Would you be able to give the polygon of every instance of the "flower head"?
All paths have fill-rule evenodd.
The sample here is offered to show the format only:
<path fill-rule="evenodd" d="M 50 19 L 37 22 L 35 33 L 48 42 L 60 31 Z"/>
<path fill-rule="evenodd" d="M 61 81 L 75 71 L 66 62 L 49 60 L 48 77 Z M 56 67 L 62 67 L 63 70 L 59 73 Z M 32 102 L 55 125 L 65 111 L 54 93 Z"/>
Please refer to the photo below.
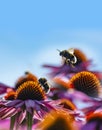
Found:
<path fill-rule="evenodd" d="M 28 122 L 27 126 L 30 127 L 30 129 L 29 130 L 31 129 L 32 125 L 32 121 L 35 114 L 38 118 L 42 118 L 45 114 L 51 110 L 55 110 L 55 108 L 51 105 L 49 101 L 45 100 L 45 93 L 42 88 L 40 84 L 37 82 L 31 81 L 27 81 L 25 82 L 19 86 L 20 87 L 16 90 L 15 99 L 13 100 L 4 100 L 2 101 L 1 99 L 0 106 L 0 118 L 2 119 L 10 117 L 13 118 L 14 116 L 17 122 L 16 123 L 16 124 L 20 124 L 25 120 L 23 119 L 27 119 L 28 121 Z M 29 125 L 29 120 L 30 120 L 30 124 Z"/>
<path fill-rule="evenodd" d="M 20 77 L 16 82 L 15 85 L 16 90 L 21 84 L 22 84 L 27 81 L 37 81 L 37 77 L 31 73 L 27 71 L 26 73 L 25 71 L 25 75 Z"/>
<path fill-rule="evenodd" d="M 33 100 L 44 100 L 45 98 L 45 94 L 41 87 L 41 85 L 37 82 L 29 81 L 24 82 L 18 89 L 17 88 L 15 99 L 24 100 L 30 99 Z"/>
<path fill-rule="evenodd" d="M 87 59 L 86 55 L 80 50 L 76 48 L 74 48 L 74 54 L 77 60 L 77 61 L 74 65 L 74 67 L 70 65 L 66 64 L 65 60 L 64 59 L 62 65 L 58 66 L 46 65 L 46 64 L 42 66 L 44 67 L 49 68 L 53 71 L 49 74 L 53 77 L 54 76 L 60 75 L 58 74 L 63 74 L 69 77 L 70 77 L 74 74 L 81 71 L 89 70 L 89 67 L 91 63 L 91 61 Z"/>
<path fill-rule="evenodd" d="M 56 112 L 57 111 L 52 111 L 52 112 L 46 115 L 43 121 L 43 122 L 40 123 L 38 127 L 39 128 L 41 128 L 41 130 L 73 130 L 73 128 L 72 124 L 73 120 L 70 114 L 67 113 L 62 111 L 58 111 Z"/>
<path fill-rule="evenodd" d="M 0 94 L 4 94 L 9 91 L 14 91 L 22 84 L 27 81 L 37 81 L 38 80 L 36 76 L 30 72 L 26 71 L 28 72 L 25 72 L 25 75 L 20 77 L 19 79 L 18 77 L 18 79 L 15 84 L 15 85 L 11 87 L 11 86 L 1 83 L 0 84 Z"/>
<path fill-rule="evenodd" d="M 76 74 L 71 78 L 69 82 L 69 86 L 79 91 L 81 91 L 85 93 L 90 96 L 94 97 L 98 97 L 100 92 L 100 88 L 101 90 L 100 86 L 100 82 L 96 76 L 92 73 L 87 71 L 84 71 L 80 72 Z"/>

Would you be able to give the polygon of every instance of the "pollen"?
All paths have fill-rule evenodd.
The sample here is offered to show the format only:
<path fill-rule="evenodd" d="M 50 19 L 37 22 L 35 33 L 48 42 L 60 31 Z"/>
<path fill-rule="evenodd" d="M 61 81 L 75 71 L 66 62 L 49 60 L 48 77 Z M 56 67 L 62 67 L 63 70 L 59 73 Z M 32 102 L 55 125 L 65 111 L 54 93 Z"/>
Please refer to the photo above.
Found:
<path fill-rule="evenodd" d="M 57 112 L 53 111 L 48 114 L 46 116 L 43 121 L 40 125 L 41 129 L 44 130 L 72 130 L 72 122 L 73 122 L 70 117 L 71 116 L 67 114 L 69 113 L 64 113 L 63 111 L 59 111 Z"/>
<path fill-rule="evenodd" d="M 12 91 L 11 91 L 7 93 L 4 98 L 7 100 L 14 100 L 15 98 L 16 92 Z"/>
<path fill-rule="evenodd" d="M 34 100 L 44 100 L 45 98 L 45 93 L 42 88 L 40 84 L 37 82 L 31 81 L 27 81 L 22 84 L 20 85 L 21 86 L 17 89 L 15 99 L 25 100 L 29 99 Z"/>
<path fill-rule="evenodd" d="M 79 63 L 86 62 L 88 60 L 85 54 L 80 50 L 76 48 L 74 50 L 74 55 L 76 56 L 77 60 L 78 61 L 74 64 L 76 65 L 81 64 Z"/>
<path fill-rule="evenodd" d="M 100 82 L 96 76 L 92 73 L 87 71 L 84 71 L 80 72 L 76 74 L 70 79 L 69 83 L 69 87 L 73 87 L 75 89 L 79 91 L 81 91 L 85 93 L 89 96 L 94 97 L 98 97 L 100 93 L 100 88 L 101 90 L 100 86 Z"/>
<path fill-rule="evenodd" d="M 65 108 L 71 110 L 76 110 L 76 107 L 70 100 L 66 99 L 61 99 L 60 103 L 58 104 L 61 105 Z"/>
<path fill-rule="evenodd" d="M 29 72 L 25 72 L 25 75 L 20 77 L 15 84 L 15 88 L 17 89 L 20 85 L 27 81 L 37 81 L 37 77 L 31 73 Z"/>

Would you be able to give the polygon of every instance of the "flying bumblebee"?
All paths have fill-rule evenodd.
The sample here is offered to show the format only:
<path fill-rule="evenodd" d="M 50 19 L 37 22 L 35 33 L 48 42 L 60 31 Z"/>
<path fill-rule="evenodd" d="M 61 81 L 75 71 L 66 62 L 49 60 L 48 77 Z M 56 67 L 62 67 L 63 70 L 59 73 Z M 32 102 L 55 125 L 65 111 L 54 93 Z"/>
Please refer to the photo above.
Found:
<path fill-rule="evenodd" d="M 46 78 L 41 78 L 38 80 L 41 85 L 44 89 L 45 92 L 48 93 L 49 93 L 50 89 L 50 85 L 48 83 Z"/>
<path fill-rule="evenodd" d="M 60 51 L 61 50 L 57 50 L 61 53 L 58 54 L 63 57 L 62 58 L 65 60 L 65 63 L 73 66 L 77 61 L 77 59 L 75 55 L 74 54 L 74 49 L 73 48 L 69 48 L 71 49 Z"/>

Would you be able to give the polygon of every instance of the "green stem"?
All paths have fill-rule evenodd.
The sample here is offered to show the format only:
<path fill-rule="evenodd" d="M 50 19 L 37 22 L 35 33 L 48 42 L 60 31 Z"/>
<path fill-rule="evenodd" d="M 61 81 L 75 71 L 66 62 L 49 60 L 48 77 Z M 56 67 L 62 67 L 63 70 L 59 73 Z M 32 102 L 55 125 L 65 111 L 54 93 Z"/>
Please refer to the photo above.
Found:
<path fill-rule="evenodd" d="M 13 130 L 14 128 L 15 120 L 15 116 L 12 116 L 10 120 L 10 130 Z"/>
<path fill-rule="evenodd" d="M 28 111 L 27 113 L 27 130 L 32 130 L 33 118 L 33 117 Z"/>
<path fill-rule="evenodd" d="M 16 114 L 16 118 L 15 125 L 15 130 L 18 130 L 19 129 L 19 125 L 20 125 L 18 122 L 19 117 L 21 113 L 20 112 Z"/>

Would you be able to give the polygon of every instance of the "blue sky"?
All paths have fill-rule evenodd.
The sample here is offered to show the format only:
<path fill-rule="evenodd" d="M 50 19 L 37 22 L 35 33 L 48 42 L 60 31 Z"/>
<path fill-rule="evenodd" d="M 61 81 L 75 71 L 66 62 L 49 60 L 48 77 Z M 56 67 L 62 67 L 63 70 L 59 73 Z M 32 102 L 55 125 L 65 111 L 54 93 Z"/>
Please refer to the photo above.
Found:
<path fill-rule="evenodd" d="M 18 1 L 10 0 L 6 0 L 4 1 L 0 1 L 0 62 L 0 82 L 7 83 L 5 84 L 13 85 L 17 78 L 21 75 L 27 70 L 31 71 L 39 77 L 42 76 L 46 76 L 42 67 L 40 66 L 44 63 L 56 63 L 56 64 L 60 62 L 60 58 L 56 49 L 67 49 L 71 47 L 77 47 L 82 49 L 86 53 L 88 57 L 93 59 L 97 69 L 102 70 L 101 56 L 102 44 L 102 4 L 101 0 L 84 0 L 86 1 L 78 0 L 71 0 L 73 1 L 65 0 L 35 0 L 16 0 Z"/>

